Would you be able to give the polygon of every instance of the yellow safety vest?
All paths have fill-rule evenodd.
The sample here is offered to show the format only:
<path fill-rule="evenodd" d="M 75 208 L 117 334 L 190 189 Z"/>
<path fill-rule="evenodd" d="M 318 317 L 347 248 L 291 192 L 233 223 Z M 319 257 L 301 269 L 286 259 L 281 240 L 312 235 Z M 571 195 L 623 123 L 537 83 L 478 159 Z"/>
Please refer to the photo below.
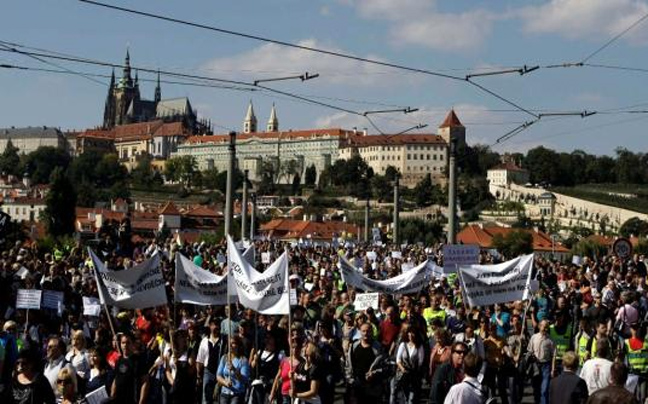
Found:
<path fill-rule="evenodd" d="M 550 336 L 551 340 L 555 343 L 556 347 L 556 359 L 561 360 L 563 355 L 569 348 L 570 342 L 572 337 L 571 332 L 571 327 L 567 326 L 567 328 L 564 334 L 559 334 L 553 325 L 550 328 Z"/>
<path fill-rule="evenodd" d="M 584 364 L 587 353 L 587 346 L 589 342 L 590 338 L 587 334 L 588 333 L 583 332 L 581 336 L 579 337 L 577 342 L 579 361 L 579 365 L 581 366 Z"/>
<path fill-rule="evenodd" d="M 631 349 L 629 340 L 625 340 L 626 350 L 626 356 L 630 370 L 635 373 L 644 374 L 648 369 L 648 340 L 644 339 L 643 345 L 640 349 L 636 350 Z"/>

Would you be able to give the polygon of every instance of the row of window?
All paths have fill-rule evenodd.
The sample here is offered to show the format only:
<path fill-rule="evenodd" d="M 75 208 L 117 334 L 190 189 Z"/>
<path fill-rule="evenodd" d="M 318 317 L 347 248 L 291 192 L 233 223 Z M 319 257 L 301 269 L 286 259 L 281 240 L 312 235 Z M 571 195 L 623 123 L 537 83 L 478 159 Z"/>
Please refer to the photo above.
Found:
<path fill-rule="evenodd" d="M 443 146 L 429 146 L 409 145 L 405 147 L 408 150 L 426 150 L 441 151 L 446 148 Z M 368 147 L 369 151 L 400 151 L 402 146 L 372 146 Z"/>

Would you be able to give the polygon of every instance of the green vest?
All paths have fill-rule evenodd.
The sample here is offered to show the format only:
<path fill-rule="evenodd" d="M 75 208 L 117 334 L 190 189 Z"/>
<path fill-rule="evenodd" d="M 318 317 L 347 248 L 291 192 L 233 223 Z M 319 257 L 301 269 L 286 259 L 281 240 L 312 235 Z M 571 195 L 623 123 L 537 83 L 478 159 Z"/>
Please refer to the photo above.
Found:
<path fill-rule="evenodd" d="M 587 355 L 587 346 L 589 342 L 590 337 L 586 334 L 588 333 L 583 332 L 581 336 L 578 339 L 577 343 L 577 347 L 579 359 L 579 365 L 582 367 L 585 361 L 585 359 Z"/>
<path fill-rule="evenodd" d="M 570 343 L 572 336 L 571 327 L 567 326 L 567 328 L 564 334 L 558 334 L 558 333 L 554 325 L 552 325 L 549 332 L 551 340 L 555 343 L 556 347 L 556 359 L 561 360 L 565 352 L 569 349 Z"/>
<path fill-rule="evenodd" d="M 644 340 L 643 345 L 640 349 L 636 350 L 631 349 L 629 340 L 625 340 L 626 350 L 626 357 L 629 365 L 629 369 L 635 373 L 641 374 L 645 373 L 648 369 L 648 340 Z"/>

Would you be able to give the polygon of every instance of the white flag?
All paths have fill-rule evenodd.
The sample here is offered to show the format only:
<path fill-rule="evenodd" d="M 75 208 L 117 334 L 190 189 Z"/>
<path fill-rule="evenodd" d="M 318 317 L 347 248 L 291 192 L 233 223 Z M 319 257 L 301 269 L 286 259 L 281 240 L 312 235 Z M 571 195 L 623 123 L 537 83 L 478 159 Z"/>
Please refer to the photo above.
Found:
<path fill-rule="evenodd" d="M 389 294 L 402 294 L 417 293 L 428 284 L 428 277 L 429 265 L 427 260 L 411 270 L 392 278 L 384 280 L 376 280 L 368 278 L 356 270 L 344 257 L 340 257 L 338 265 L 342 275 L 343 280 L 349 285 L 368 292 L 377 292 Z"/>
<path fill-rule="evenodd" d="M 255 260 L 255 251 L 254 246 L 252 243 L 242 254 L 243 258 L 253 267 L 257 266 L 256 265 Z"/>
<path fill-rule="evenodd" d="M 228 235 L 228 274 L 234 282 L 228 282 L 229 285 L 235 284 L 236 292 L 242 305 L 263 314 L 289 314 L 290 302 L 288 275 L 288 261 L 286 251 L 266 270 L 260 274 L 254 270 L 251 266 L 241 255 L 233 240 Z"/>
<path fill-rule="evenodd" d="M 102 304 L 107 304 L 126 309 L 140 309 L 165 305 L 168 303 L 166 293 L 165 282 L 160 267 L 160 258 L 158 253 L 151 258 L 131 268 L 120 271 L 108 270 L 90 248 L 89 252 L 95 268 L 100 299 Z"/>
<path fill-rule="evenodd" d="M 472 307 L 523 300 L 529 298 L 531 276 L 533 267 L 534 254 L 528 254 L 500 264 L 492 265 L 473 265 L 460 267 L 460 275 L 464 296 L 468 304 Z"/>
<path fill-rule="evenodd" d="M 178 253 L 176 257 L 175 301 L 181 303 L 186 303 L 198 305 L 221 305 L 227 303 L 227 276 L 218 276 L 197 266 L 189 259 Z"/>

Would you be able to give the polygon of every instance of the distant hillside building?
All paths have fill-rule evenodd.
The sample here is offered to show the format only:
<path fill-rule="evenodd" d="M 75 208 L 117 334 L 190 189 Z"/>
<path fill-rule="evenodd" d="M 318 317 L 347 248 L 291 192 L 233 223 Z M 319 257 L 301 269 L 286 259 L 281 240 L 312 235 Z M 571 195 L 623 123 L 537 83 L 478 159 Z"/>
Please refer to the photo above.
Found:
<path fill-rule="evenodd" d="M 523 185 L 529 182 L 529 172 L 526 170 L 519 167 L 510 161 L 487 170 L 487 179 L 490 185 L 501 186 L 506 186 L 512 183 Z"/>
<path fill-rule="evenodd" d="M 10 139 L 14 147 L 18 148 L 18 154 L 28 154 L 43 146 L 47 146 L 57 148 L 68 151 L 68 142 L 65 135 L 59 129 L 45 126 L 40 127 L 8 128 L 0 128 L 0 154 L 4 151 Z"/>
<path fill-rule="evenodd" d="M 236 136 L 236 166 L 241 170 L 248 169 L 251 182 L 260 180 L 264 163 L 271 162 L 278 173 L 278 183 L 292 183 L 293 175 L 282 175 L 281 171 L 290 161 L 295 171 L 303 180 L 305 169 L 314 164 L 318 178 L 322 171 L 338 158 L 340 147 L 347 137 L 354 135 L 353 131 L 338 129 L 318 129 L 287 131 L 279 131 L 279 124 L 275 107 L 272 108 L 265 132 L 257 132 L 257 121 L 251 101 L 243 123 L 243 131 Z M 228 155 L 229 135 L 213 135 L 211 136 L 191 136 L 184 144 L 178 145 L 177 152 L 172 153 L 172 157 L 190 155 L 196 159 L 200 171 L 214 168 L 225 172 L 228 168 Z"/>
<path fill-rule="evenodd" d="M 451 110 L 439 128 L 438 134 L 422 134 L 368 135 L 364 132 L 349 138 L 340 151 L 340 158 L 348 160 L 356 154 L 363 158 L 376 174 L 384 175 L 388 166 L 394 166 L 401 175 L 401 185 L 412 188 L 428 174 L 430 174 L 432 181 L 437 184 L 445 184 L 447 179 L 446 170 L 448 162 L 448 146 L 451 139 L 456 140 L 458 146 L 465 145 L 466 137 L 465 128 L 458 118 L 455 112 Z"/>
<path fill-rule="evenodd" d="M 198 121 L 197 114 L 193 109 L 187 97 L 162 100 L 161 95 L 160 75 L 158 74 L 153 100 L 146 100 L 141 98 L 137 71 L 133 79 L 131 72 L 129 52 L 127 50 L 122 76 L 117 83 L 115 79 L 115 75 L 113 70 L 104 109 L 103 129 L 110 129 L 120 125 L 161 120 L 168 122 L 182 122 L 196 134 L 210 132 L 210 125 L 205 121 Z"/>

